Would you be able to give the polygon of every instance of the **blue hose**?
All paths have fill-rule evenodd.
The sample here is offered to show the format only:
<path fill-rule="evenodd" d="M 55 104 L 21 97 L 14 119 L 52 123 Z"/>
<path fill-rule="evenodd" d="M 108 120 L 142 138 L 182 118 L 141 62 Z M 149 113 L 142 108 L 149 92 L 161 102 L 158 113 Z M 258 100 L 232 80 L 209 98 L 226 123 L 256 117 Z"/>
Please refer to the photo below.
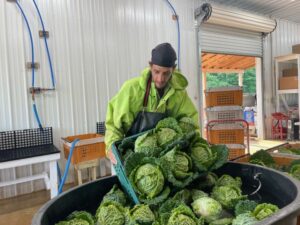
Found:
<path fill-rule="evenodd" d="M 38 124 L 39 128 L 42 128 L 42 126 L 37 110 L 36 105 L 37 104 L 33 103 L 33 110 L 36 120 Z"/>
<path fill-rule="evenodd" d="M 66 180 L 68 173 L 69 168 L 72 156 L 75 146 L 80 140 L 79 139 L 75 139 L 72 143 L 68 158 L 66 166 L 63 177 L 59 185 L 58 192 L 58 194 L 62 193 L 62 189 Z"/>
<path fill-rule="evenodd" d="M 43 20 L 41 14 L 37 5 L 35 1 L 36 0 L 33 0 L 33 2 L 35 6 L 39 16 L 43 31 L 43 35 L 46 48 L 48 58 L 50 69 L 52 84 L 53 89 L 55 89 L 55 82 L 53 69 L 52 64 L 51 58 L 48 46 L 47 39 L 45 33 L 45 29 Z"/>
<path fill-rule="evenodd" d="M 177 26 L 177 30 L 178 44 L 178 48 L 177 52 L 178 58 L 178 69 L 179 71 L 181 67 L 180 66 L 180 27 L 178 14 L 176 13 L 175 9 L 171 3 L 170 4 L 169 0 L 166 0 L 166 1 L 170 7 L 172 11 L 176 17 Z"/>
<path fill-rule="evenodd" d="M 18 2 L 18 0 L 16 2 L 16 3 L 22 14 L 27 26 L 29 33 L 30 39 L 32 58 L 32 64 L 34 64 L 34 46 L 33 42 L 32 33 L 26 16 L 22 8 Z M 35 71 L 33 67 L 32 69 L 32 88 L 34 88 L 35 78 Z"/>
<path fill-rule="evenodd" d="M 33 42 L 32 33 L 30 28 L 29 23 L 25 14 L 22 8 L 18 2 L 17 0 L 16 3 L 21 12 L 23 17 L 25 21 L 29 32 L 31 48 L 31 54 L 32 58 L 31 60 L 33 65 L 32 66 L 32 87 L 34 90 L 35 78 L 35 70 L 33 64 L 34 66 L 34 46 Z M 38 113 L 36 107 L 35 102 L 33 102 L 33 109 L 34 115 L 38 124 L 39 128 L 43 128 L 42 127 Z M 34 101 L 34 98 L 33 99 Z"/>

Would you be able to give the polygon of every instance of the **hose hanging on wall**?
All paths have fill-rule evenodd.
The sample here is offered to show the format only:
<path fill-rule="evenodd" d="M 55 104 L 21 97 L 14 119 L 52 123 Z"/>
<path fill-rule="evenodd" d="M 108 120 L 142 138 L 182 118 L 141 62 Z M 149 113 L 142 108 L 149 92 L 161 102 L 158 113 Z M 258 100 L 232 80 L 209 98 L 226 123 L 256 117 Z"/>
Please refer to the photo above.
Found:
<path fill-rule="evenodd" d="M 31 58 L 32 76 L 32 89 L 34 90 L 35 82 L 35 78 L 34 57 L 34 46 L 33 42 L 32 33 L 26 16 L 20 4 L 19 4 L 17 0 L 16 3 L 24 19 L 29 32 L 30 41 L 31 47 Z M 33 112 L 39 127 L 40 128 L 42 128 L 42 126 L 38 113 L 36 106 L 35 101 L 34 91 L 32 93 L 33 108 Z"/>
<path fill-rule="evenodd" d="M 177 33 L 178 45 L 177 49 L 178 63 L 178 69 L 179 71 L 181 67 L 180 66 L 180 46 L 181 48 L 180 43 L 180 27 L 178 14 L 176 13 L 175 9 L 171 3 L 170 4 L 169 0 L 166 0 L 167 3 L 171 9 L 175 18 L 177 25 Z"/>
<path fill-rule="evenodd" d="M 55 89 L 55 81 L 53 69 L 52 64 L 51 58 L 48 46 L 47 40 L 46 33 L 43 20 L 39 9 L 35 1 L 36 0 L 33 0 L 33 2 L 37 11 L 37 12 L 39 16 L 42 27 L 44 40 L 45 45 L 48 58 L 48 59 L 50 70 L 52 85 L 53 89 Z"/>

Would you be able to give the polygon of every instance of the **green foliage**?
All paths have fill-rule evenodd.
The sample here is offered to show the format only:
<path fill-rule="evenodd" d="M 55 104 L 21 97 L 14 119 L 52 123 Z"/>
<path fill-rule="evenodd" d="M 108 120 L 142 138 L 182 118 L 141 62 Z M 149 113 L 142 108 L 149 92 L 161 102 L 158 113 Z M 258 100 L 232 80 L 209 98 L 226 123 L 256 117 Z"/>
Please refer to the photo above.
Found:
<path fill-rule="evenodd" d="M 189 184 L 199 176 L 198 172 L 193 172 L 192 169 L 193 167 L 191 158 L 185 153 L 178 150 L 180 149 L 176 146 L 171 150 L 161 157 L 160 162 L 161 167 L 163 170 L 164 175 L 170 183 L 171 183 L 176 187 L 183 188 Z"/>
<path fill-rule="evenodd" d="M 126 218 L 126 209 L 120 204 L 114 201 L 104 201 L 106 202 L 102 202 L 96 212 L 96 217 L 97 223 L 101 224 L 102 225 L 121 225 L 125 224 Z"/>
<path fill-rule="evenodd" d="M 125 206 L 127 202 L 127 198 L 123 191 L 120 190 L 116 184 L 115 184 L 111 190 L 103 197 L 103 201 L 114 201 L 119 203 L 123 206 Z"/>
<path fill-rule="evenodd" d="M 204 179 L 199 180 L 198 187 L 198 188 L 203 190 L 204 189 L 209 189 L 213 187 L 216 183 L 218 179 L 218 177 L 215 173 L 209 172 L 205 177 Z"/>
<path fill-rule="evenodd" d="M 193 201 L 195 201 L 200 198 L 204 197 L 208 197 L 208 194 L 200 190 L 194 189 L 191 191 Z"/>
<path fill-rule="evenodd" d="M 232 176 L 225 174 L 221 176 L 217 181 L 216 185 L 219 186 L 236 186 L 240 188 L 241 188 L 242 184 L 241 178 L 239 177 L 233 178 Z"/>
<path fill-rule="evenodd" d="M 262 204 L 257 205 L 253 212 L 253 216 L 254 215 L 256 219 L 261 220 L 268 217 L 279 210 L 279 208 L 275 205 L 266 203 L 262 203 Z"/>
<path fill-rule="evenodd" d="M 216 220 L 215 220 L 208 224 L 211 225 L 231 225 L 233 220 L 233 218 L 224 218 Z"/>
<path fill-rule="evenodd" d="M 228 73 L 230 74 L 222 73 L 208 73 L 206 79 L 208 88 L 220 87 L 229 86 L 237 86 L 238 84 L 238 75 L 235 73 Z M 255 68 L 251 68 L 246 70 L 243 76 L 243 91 L 244 93 L 248 93 L 255 94 L 256 92 L 256 73 Z"/>
<path fill-rule="evenodd" d="M 293 160 L 288 167 L 288 173 L 293 177 L 299 180 L 300 180 L 300 160 Z"/>
<path fill-rule="evenodd" d="M 77 218 L 75 219 L 79 219 L 87 221 L 89 225 L 94 225 L 95 222 L 93 217 L 89 212 L 83 211 L 75 211 L 71 213 L 67 218 L 67 220 L 71 220 Z"/>
<path fill-rule="evenodd" d="M 134 171 L 132 175 L 129 175 L 132 177 L 138 192 L 142 195 L 145 195 L 146 197 L 151 199 L 158 195 L 163 189 L 164 185 L 164 176 L 161 170 L 158 166 L 155 165 L 150 163 L 146 163 L 146 164 L 140 166 Z"/>
<path fill-rule="evenodd" d="M 178 136 L 175 130 L 174 130 L 170 128 L 160 128 L 156 130 L 158 141 L 159 146 L 165 146 L 176 140 L 176 139 Z"/>
<path fill-rule="evenodd" d="M 138 205 L 134 206 L 134 208 L 129 211 L 129 217 L 132 224 L 137 223 L 135 224 L 146 225 L 150 225 L 155 222 L 155 216 L 153 212 L 151 210 L 148 205 L 145 205 L 141 204 L 143 205 Z"/>
<path fill-rule="evenodd" d="M 250 213 L 239 214 L 232 222 L 232 225 L 253 225 L 257 223 L 258 222 L 254 216 Z"/>
<path fill-rule="evenodd" d="M 199 144 L 196 145 L 192 147 L 191 152 L 191 154 L 190 154 L 194 164 L 200 172 L 203 171 L 207 171 L 209 168 L 214 162 L 216 158 L 216 154 L 213 154 L 209 146 L 204 144 L 199 143 Z"/>
<path fill-rule="evenodd" d="M 157 156 L 161 150 L 158 146 L 158 140 L 156 134 L 152 131 L 150 132 L 148 132 L 138 137 L 135 142 L 135 146 L 134 151 L 137 152 L 145 153 L 148 156 Z"/>
<path fill-rule="evenodd" d="M 212 198 L 213 198 L 219 202 L 220 202 L 223 207 L 227 209 L 233 209 L 238 202 L 238 201 L 246 198 L 246 196 L 243 196 L 242 193 L 241 189 L 235 186 L 215 186 L 211 194 Z"/>
<path fill-rule="evenodd" d="M 209 197 L 201 197 L 196 200 L 191 204 L 194 212 L 197 216 L 202 217 L 204 218 L 207 223 L 208 221 L 208 223 L 213 221 L 219 219 L 220 216 L 222 211 L 222 207 L 220 203 L 214 199 Z"/>
<path fill-rule="evenodd" d="M 174 195 L 172 199 L 176 201 L 178 201 L 182 202 L 186 204 L 190 204 L 192 200 L 192 197 L 193 193 L 187 189 L 182 189 L 184 190 L 179 191 Z"/>
<path fill-rule="evenodd" d="M 74 218 L 74 219 L 68 221 L 68 225 L 89 225 L 91 224 L 87 221 L 83 219 L 78 218 Z"/>
<path fill-rule="evenodd" d="M 176 208 L 177 207 L 182 204 L 182 201 L 180 201 L 173 199 L 169 199 L 162 203 L 158 210 L 159 218 L 161 224 L 167 224 L 168 220 L 170 217 L 172 209 Z"/>
<path fill-rule="evenodd" d="M 189 117 L 184 117 L 180 119 L 178 124 L 179 124 L 180 127 L 183 133 L 189 133 L 193 131 L 197 128 L 195 125 L 193 120 Z"/>
<path fill-rule="evenodd" d="M 131 183 L 141 202 L 151 205 L 153 204 L 157 204 L 165 200 L 168 196 L 170 192 L 169 188 L 165 186 L 165 178 L 161 169 L 159 159 L 152 157 L 147 157 L 143 154 L 139 154 L 135 153 L 133 156 L 128 158 L 125 167 L 126 173 L 129 174 L 129 179 Z"/>
<path fill-rule="evenodd" d="M 182 225 L 180 224 L 189 225 L 201 225 L 203 224 L 203 220 L 197 218 L 194 214 L 192 210 L 187 206 L 183 204 L 182 204 L 178 206 L 171 211 L 170 217 L 168 220 L 168 221 L 167 225 Z"/>
<path fill-rule="evenodd" d="M 182 131 L 176 119 L 172 117 L 168 117 L 164 119 L 159 121 L 155 128 L 157 130 L 161 129 L 162 128 L 169 128 L 175 131 L 176 133 L 181 134 L 182 134 Z"/>
<path fill-rule="evenodd" d="M 253 211 L 258 204 L 255 201 L 249 200 L 248 199 L 246 200 L 239 201 L 235 207 L 235 215 L 237 216 L 244 213 L 251 212 Z"/>
<path fill-rule="evenodd" d="M 268 167 L 273 167 L 275 166 L 275 162 L 271 155 L 266 151 L 264 150 L 260 150 L 250 156 L 249 162 L 255 164 L 264 165 Z"/>

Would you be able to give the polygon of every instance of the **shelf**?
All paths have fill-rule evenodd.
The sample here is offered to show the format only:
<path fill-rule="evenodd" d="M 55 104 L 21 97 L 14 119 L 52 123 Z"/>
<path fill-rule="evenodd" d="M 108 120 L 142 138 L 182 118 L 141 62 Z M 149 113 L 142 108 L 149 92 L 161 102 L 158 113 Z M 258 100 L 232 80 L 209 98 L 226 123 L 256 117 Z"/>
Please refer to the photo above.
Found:
<path fill-rule="evenodd" d="M 278 90 L 278 94 L 297 94 L 298 93 L 298 89 L 289 89 L 285 90 Z"/>
<path fill-rule="evenodd" d="M 275 57 L 276 61 L 279 62 L 285 62 L 293 60 L 297 60 L 299 58 L 300 54 L 290 54 L 288 55 Z"/>

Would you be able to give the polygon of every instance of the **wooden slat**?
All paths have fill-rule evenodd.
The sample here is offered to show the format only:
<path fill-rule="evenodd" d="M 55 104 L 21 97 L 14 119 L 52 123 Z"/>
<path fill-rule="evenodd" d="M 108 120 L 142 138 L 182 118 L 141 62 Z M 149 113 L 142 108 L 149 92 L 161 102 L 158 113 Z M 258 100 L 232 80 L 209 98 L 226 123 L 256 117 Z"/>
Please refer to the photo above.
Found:
<path fill-rule="evenodd" d="M 241 70 L 245 70 L 251 67 L 255 66 L 255 57 L 251 57 L 234 55 L 215 54 L 213 53 L 202 53 L 202 70 L 204 71 L 213 70 L 218 71 L 225 70 L 230 71 Z"/>

